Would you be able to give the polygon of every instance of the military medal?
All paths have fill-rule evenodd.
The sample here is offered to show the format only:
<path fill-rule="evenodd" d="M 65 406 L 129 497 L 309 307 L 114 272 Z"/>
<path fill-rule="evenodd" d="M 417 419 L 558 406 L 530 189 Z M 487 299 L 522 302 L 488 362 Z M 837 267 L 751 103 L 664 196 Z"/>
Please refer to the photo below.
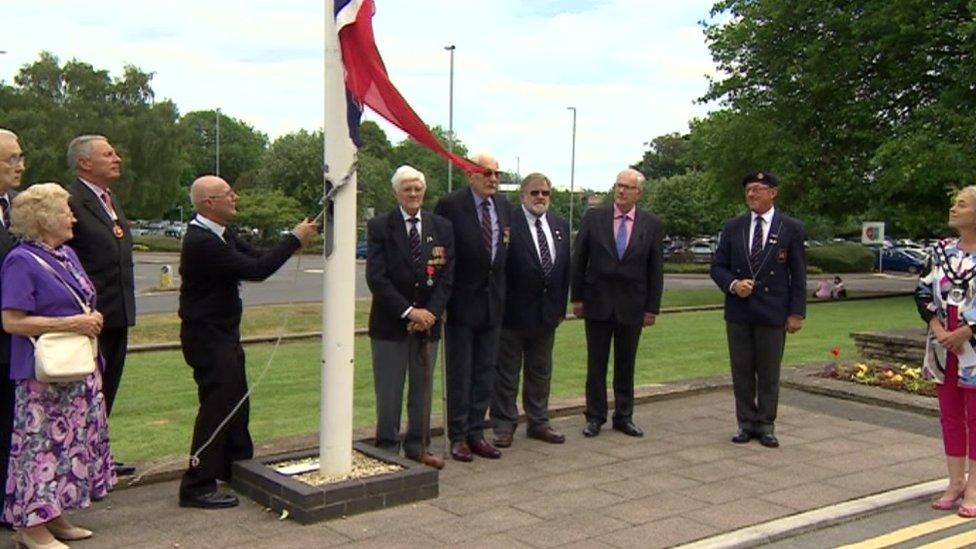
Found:
<path fill-rule="evenodd" d="M 435 273 L 435 267 L 432 265 L 427 265 L 426 270 L 427 278 L 426 285 L 431 288 L 434 284 L 433 277 Z"/>
<path fill-rule="evenodd" d="M 122 239 L 124 235 L 124 233 L 120 225 L 116 224 L 113 227 L 113 232 L 114 236 L 118 239 Z"/>

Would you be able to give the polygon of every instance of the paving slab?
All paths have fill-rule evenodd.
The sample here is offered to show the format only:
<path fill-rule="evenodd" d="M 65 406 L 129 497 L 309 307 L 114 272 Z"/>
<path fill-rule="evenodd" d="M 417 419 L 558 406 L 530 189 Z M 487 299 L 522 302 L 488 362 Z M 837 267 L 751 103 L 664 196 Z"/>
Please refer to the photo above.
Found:
<path fill-rule="evenodd" d="M 648 435 L 639 439 L 606 429 L 593 440 L 579 434 L 585 420 L 578 414 L 553 418 L 553 427 L 566 434 L 567 443 L 555 446 L 518 435 L 499 461 L 476 458 L 470 465 L 449 460 L 440 477 L 440 495 L 437 499 L 303 527 L 247 500 L 235 509 L 207 511 L 178 508 L 176 480 L 114 491 L 106 500 L 70 516 L 74 522 L 95 529 L 95 538 L 71 544 L 80 548 L 173 547 L 447 547 L 462 544 L 475 547 L 666 547 L 756 525 L 941 477 L 944 465 L 937 418 L 783 389 L 777 433 L 784 446 L 770 450 L 754 442 L 738 446 L 728 441 L 735 428 L 731 389 L 715 384 L 720 389 L 640 403 L 635 408 L 635 421 Z M 443 440 L 435 439 L 431 448 L 441 449 Z"/>

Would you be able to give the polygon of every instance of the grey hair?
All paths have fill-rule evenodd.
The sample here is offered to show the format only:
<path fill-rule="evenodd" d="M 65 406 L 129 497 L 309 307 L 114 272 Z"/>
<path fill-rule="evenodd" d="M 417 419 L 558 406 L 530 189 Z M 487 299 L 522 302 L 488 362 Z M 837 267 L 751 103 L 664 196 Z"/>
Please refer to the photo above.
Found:
<path fill-rule="evenodd" d="M 396 169 L 391 179 L 392 187 L 395 192 L 399 190 L 404 182 L 416 180 L 420 182 L 424 189 L 426 189 L 426 180 L 423 173 L 409 165 L 402 165 Z"/>
<path fill-rule="evenodd" d="M 7 137 L 12 138 L 16 140 L 20 140 L 19 139 L 16 133 L 10 130 L 4 128 L 0 128 L 0 137 Z"/>
<path fill-rule="evenodd" d="M 632 168 L 628 168 L 623 170 L 618 174 L 618 178 L 622 175 L 626 174 L 635 176 L 637 184 L 642 185 L 646 180 L 644 174 L 637 170 Z"/>
<path fill-rule="evenodd" d="M 522 181 L 520 185 L 520 190 L 524 190 L 525 187 L 530 183 L 534 181 L 541 181 L 545 182 L 548 188 L 552 189 L 552 184 L 548 177 L 541 173 L 537 172 L 534 172 L 527 175 Z"/>
<path fill-rule="evenodd" d="M 976 204 L 976 185 L 970 185 L 965 187 L 964 187 L 956 192 L 954 198 L 964 197 L 966 200 L 973 204 Z"/>
<path fill-rule="evenodd" d="M 77 171 L 78 161 L 81 158 L 90 158 L 92 153 L 92 143 L 96 141 L 109 141 L 103 135 L 90 134 L 88 135 L 82 135 L 75 138 L 70 142 L 67 152 L 67 161 L 70 168 Z"/>
<path fill-rule="evenodd" d="M 45 233 L 49 231 L 61 209 L 68 201 L 70 195 L 62 186 L 56 183 L 37 183 L 16 195 L 11 204 L 11 219 L 10 232 L 24 240 L 32 242 L 40 242 Z"/>

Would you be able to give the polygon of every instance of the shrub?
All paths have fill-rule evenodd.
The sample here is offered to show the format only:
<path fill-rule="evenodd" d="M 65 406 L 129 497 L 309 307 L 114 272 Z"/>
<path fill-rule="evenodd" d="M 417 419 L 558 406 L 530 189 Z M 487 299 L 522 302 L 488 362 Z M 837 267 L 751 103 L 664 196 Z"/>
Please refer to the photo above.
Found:
<path fill-rule="evenodd" d="M 169 252 L 180 252 L 181 240 L 172 237 L 160 235 L 133 235 L 133 250 L 139 245 L 138 251 Z"/>
<path fill-rule="evenodd" d="M 873 253 L 867 248 L 857 243 L 838 243 L 826 246 L 812 247 L 807 250 L 807 258 L 810 265 L 820 268 L 824 272 L 837 273 L 870 272 L 874 263 Z"/>

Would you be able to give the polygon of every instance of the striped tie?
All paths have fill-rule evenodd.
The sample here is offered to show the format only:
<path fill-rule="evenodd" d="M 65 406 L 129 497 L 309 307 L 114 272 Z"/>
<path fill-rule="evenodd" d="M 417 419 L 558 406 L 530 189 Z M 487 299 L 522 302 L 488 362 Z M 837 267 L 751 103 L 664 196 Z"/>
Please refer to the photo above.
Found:
<path fill-rule="evenodd" d="M 763 217 L 757 217 L 755 225 L 750 253 L 750 262 L 753 271 L 759 270 L 760 258 L 763 247 Z"/>
<path fill-rule="evenodd" d="M 481 204 L 481 220 L 483 241 L 491 257 L 493 249 L 492 244 L 492 225 L 490 213 L 490 206 L 489 201 L 486 197 Z"/>
<path fill-rule="evenodd" d="M 408 235 L 412 258 L 416 266 L 420 266 L 423 260 L 423 256 L 422 251 L 420 235 L 417 226 L 420 220 L 416 217 L 412 217 L 407 220 L 411 225 Z"/>
<path fill-rule="evenodd" d="M 9 210 L 10 205 L 8 199 L 4 196 L 0 198 L 0 220 L 4 228 L 9 228 L 10 223 Z"/>
<path fill-rule="evenodd" d="M 538 242 L 541 264 L 545 278 L 547 281 L 550 277 L 553 266 L 551 254 L 546 237 L 543 231 L 543 227 L 540 219 L 537 218 L 535 222 L 536 233 Z"/>

